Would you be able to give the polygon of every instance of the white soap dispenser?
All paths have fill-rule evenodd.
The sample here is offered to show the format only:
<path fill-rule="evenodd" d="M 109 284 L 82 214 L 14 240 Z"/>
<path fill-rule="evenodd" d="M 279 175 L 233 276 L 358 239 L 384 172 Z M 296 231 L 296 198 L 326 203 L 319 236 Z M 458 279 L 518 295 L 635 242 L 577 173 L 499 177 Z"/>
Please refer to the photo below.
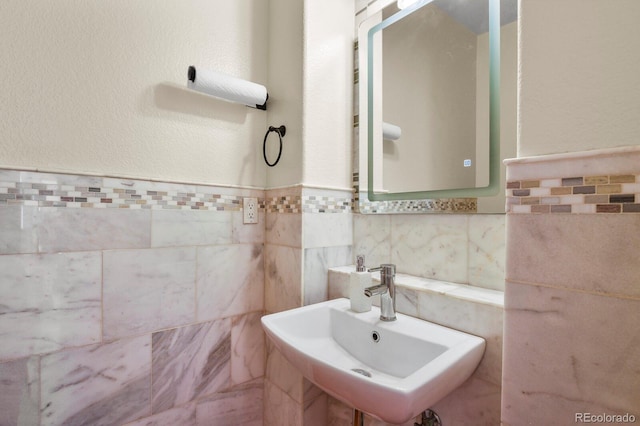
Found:
<path fill-rule="evenodd" d="M 372 303 L 371 298 L 366 296 L 364 292 L 366 288 L 370 287 L 372 282 L 371 273 L 366 270 L 364 263 L 364 255 L 357 255 L 356 271 L 350 274 L 349 297 L 351 310 L 355 312 L 366 312 L 371 310 Z"/>

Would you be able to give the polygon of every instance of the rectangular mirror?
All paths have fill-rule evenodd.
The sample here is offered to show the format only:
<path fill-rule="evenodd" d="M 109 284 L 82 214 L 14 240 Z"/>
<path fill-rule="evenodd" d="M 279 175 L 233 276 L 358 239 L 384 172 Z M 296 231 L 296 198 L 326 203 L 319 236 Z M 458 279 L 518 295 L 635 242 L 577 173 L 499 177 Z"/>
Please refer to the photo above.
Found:
<path fill-rule="evenodd" d="M 517 0 L 484 0 L 402 0 L 389 2 L 379 12 L 371 14 L 359 28 L 359 82 L 360 86 L 359 137 L 359 204 L 391 201 L 428 200 L 430 205 L 450 206 L 436 211 L 456 211 L 452 206 L 460 206 L 463 212 L 504 213 L 504 169 L 501 159 L 515 156 L 517 30 Z M 506 41 L 503 62 L 501 66 L 501 38 Z M 392 213 L 389 209 L 368 209 L 362 212 L 381 211 Z M 507 101 L 501 114 L 501 95 Z M 501 79 L 501 68 L 508 73 Z M 501 35 L 501 25 L 507 27 Z"/>

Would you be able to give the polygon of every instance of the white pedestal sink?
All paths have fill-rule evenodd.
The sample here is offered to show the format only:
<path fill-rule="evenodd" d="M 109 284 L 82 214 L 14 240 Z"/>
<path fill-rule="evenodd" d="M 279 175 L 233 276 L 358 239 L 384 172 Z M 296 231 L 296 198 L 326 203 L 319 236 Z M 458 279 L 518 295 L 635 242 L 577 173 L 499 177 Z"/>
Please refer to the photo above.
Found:
<path fill-rule="evenodd" d="M 484 339 L 398 313 L 396 322 L 384 322 L 379 319 L 380 309 L 375 307 L 368 313 L 351 312 L 349 300 L 342 298 L 264 316 L 261 321 L 267 335 L 283 355 L 309 380 L 334 397 L 357 409 L 390 423 L 398 424 L 409 420 L 434 404 L 462 384 L 473 372 L 481 360 L 485 346 Z"/>

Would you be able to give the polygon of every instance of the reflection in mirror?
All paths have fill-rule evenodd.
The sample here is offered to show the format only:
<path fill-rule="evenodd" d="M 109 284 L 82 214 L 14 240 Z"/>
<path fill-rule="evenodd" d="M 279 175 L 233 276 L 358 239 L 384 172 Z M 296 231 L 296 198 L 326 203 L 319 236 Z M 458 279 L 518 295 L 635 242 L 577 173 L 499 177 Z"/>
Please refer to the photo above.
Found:
<path fill-rule="evenodd" d="M 488 43 L 483 43 L 473 31 L 450 16 L 434 1 L 375 34 L 374 43 L 381 43 L 383 55 L 380 76 L 373 70 L 374 81 L 381 78 L 382 94 L 383 148 L 382 189 L 391 192 L 407 192 L 429 190 L 488 186 L 488 163 L 477 169 L 484 172 L 476 176 L 476 144 L 488 150 L 488 127 L 476 129 L 476 113 L 487 113 L 479 119 L 488 121 L 488 90 L 477 97 L 476 88 L 488 88 Z M 394 123 L 399 138 L 392 140 L 384 133 L 386 123 Z M 383 10 L 383 20 L 399 10 L 392 5 Z M 487 13 L 479 18 L 488 21 Z"/>
<path fill-rule="evenodd" d="M 478 211 L 504 212 L 504 192 L 501 159 L 515 155 L 516 12 L 516 0 L 502 0 L 502 36 L 497 28 L 489 32 L 490 5 L 495 8 L 493 23 L 500 7 L 498 0 L 420 0 L 402 11 L 395 1 L 365 21 L 360 29 L 360 73 L 361 92 L 367 87 L 366 102 L 360 102 L 360 149 L 368 152 L 367 158 L 360 157 L 360 188 L 369 190 L 369 200 L 394 200 L 436 198 L 484 197 L 478 200 Z M 502 130 L 499 121 L 499 85 L 504 104 Z M 500 52 L 503 56 L 502 71 L 508 73 L 499 81 Z M 490 91 L 490 63 L 493 67 L 494 88 Z M 500 132 L 502 135 L 502 157 L 498 156 Z M 490 52 L 501 48 L 497 39 L 503 39 L 503 51 Z M 367 177 L 363 172 L 367 165 L 369 170 Z M 491 140 L 495 157 L 491 157 Z M 498 193 L 497 198 L 485 196 Z"/>

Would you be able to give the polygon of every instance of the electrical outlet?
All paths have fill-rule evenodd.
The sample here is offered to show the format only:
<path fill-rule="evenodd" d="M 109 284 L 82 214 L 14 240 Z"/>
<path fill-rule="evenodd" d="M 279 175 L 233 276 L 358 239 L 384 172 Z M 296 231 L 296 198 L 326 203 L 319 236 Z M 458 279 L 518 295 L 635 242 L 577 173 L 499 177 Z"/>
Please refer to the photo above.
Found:
<path fill-rule="evenodd" d="M 257 198 L 249 197 L 243 197 L 243 224 L 258 224 L 258 202 Z"/>

